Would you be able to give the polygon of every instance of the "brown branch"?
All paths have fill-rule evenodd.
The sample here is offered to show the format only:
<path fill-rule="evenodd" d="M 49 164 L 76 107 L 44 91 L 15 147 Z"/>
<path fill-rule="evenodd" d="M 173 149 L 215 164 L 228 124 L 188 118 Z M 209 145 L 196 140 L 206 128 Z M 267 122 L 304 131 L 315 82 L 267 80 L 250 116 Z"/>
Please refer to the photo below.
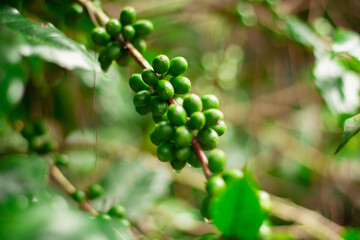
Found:
<path fill-rule="evenodd" d="M 116 38 L 122 46 L 134 60 L 142 69 L 152 69 L 152 67 L 142 55 L 131 43 L 124 40 L 120 33 Z M 95 15 L 103 27 L 109 21 L 109 17 L 100 9 L 99 9 L 89 0 L 76 0 L 86 8 L 90 16 Z M 203 150 L 200 145 L 195 136 L 194 135 L 192 142 L 192 147 L 196 155 L 199 159 L 202 165 L 203 170 L 206 177 L 207 178 L 211 177 L 212 174 L 208 167 L 208 160 Z M 171 98 L 168 100 L 169 104 L 178 104 L 174 98 Z"/>
<path fill-rule="evenodd" d="M 58 167 L 53 164 L 51 164 L 50 169 L 50 175 L 52 180 L 62 187 L 65 192 L 69 195 L 72 195 L 75 191 L 76 189 L 72 184 L 62 173 L 59 169 Z M 89 202 L 85 201 L 83 201 L 79 203 L 79 206 L 84 210 L 97 217 L 98 213 L 94 208 L 93 209 Z"/>

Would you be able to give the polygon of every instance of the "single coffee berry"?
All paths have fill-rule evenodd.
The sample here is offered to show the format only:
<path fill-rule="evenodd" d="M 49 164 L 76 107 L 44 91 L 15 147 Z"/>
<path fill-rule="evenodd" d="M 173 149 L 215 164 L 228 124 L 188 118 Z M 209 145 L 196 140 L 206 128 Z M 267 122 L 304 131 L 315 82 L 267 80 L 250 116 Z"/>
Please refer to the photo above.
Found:
<path fill-rule="evenodd" d="M 68 166 L 70 161 L 67 155 L 65 154 L 57 154 L 55 157 L 55 164 L 58 166 L 66 167 Z"/>
<path fill-rule="evenodd" d="M 113 217 L 119 218 L 123 218 L 125 216 L 126 210 L 124 206 L 120 204 L 118 204 L 114 206 L 109 209 L 108 214 Z"/>
<path fill-rule="evenodd" d="M 147 90 L 142 90 L 138 92 L 137 92 L 134 97 L 133 100 L 134 105 L 138 107 L 142 107 L 149 104 L 150 103 L 151 95 L 149 91 Z"/>
<path fill-rule="evenodd" d="M 199 130 L 205 126 L 205 122 L 206 122 L 205 116 L 203 112 L 195 112 L 191 114 L 190 117 L 188 124 L 189 127 L 193 130 Z"/>
<path fill-rule="evenodd" d="M 91 34 L 91 37 L 94 43 L 100 46 L 105 46 L 110 40 L 110 36 L 103 27 L 98 27 L 94 28 Z"/>
<path fill-rule="evenodd" d="M 189 94 L 184 97 L 184 99 L 183 106 L 186 111 L 188 116 L 189 116 L 194 112 L 202 111 L 203 106 L 202 103 L 201 99 L 198 95 L 194 94 Z"/>
<path fill-rule="evenodd" d="M 176 57 L 172 59 L 170 63 L 169 74 L 176 77 L 177 76 L 178 76 L 185 72 L 188 66 L 188 64 L 185 58 L 181 57 Z"/>
<path fill-rule="evenodd" d="M 168 108 L 168 103 L 165 101 L 156 96 L 152 96 L 150 102 L 150 109 L 153 115 L 156 116 L 160 116 L 166 113 Z"/>
<path fill-rule="evenodd" d="M 127 25 L 122 28 L 122 34 L 123 38 L 127 41 L 129 41 L 133 39 L 135 35 L 135 30 L 132 25 Z"/>
<path fill-rule="evenodd" d="M 86 199 L 86 193 L 83 191 L 79 189 L 76 189 L 74 193 L 73 192 L 72 197 L 75 201 L 80 202 L 85 201 Z"/>
<path fill-rule="evenodd" d="M 158 146 L 157 153 L 158 159 L 163 162 L 171 161 L 174 157 L 174 151 L 175 149 L 173 144 L 169 142 L 163 142 Z"/>
<path fill-rule="evenodd" d="M 129 82 L 129 84 L 132 90 L 137 93 L 138 92 L 142 90 L 148 90 L 149 88 L 149 86 L 142 80 L 141 75 L 142 74 L 134 74 L 130 77 Z"/>
<path fill-rule="evenodd" d="M 191 81 L 187 78 L 183 76 L 178 76 L 170 79 L 170 81 L 174 88 L 176 94 L 184 94 L 188 93 L 191 87 Z"/>
<path fill-rule="evenodd" d="M 182 147 L 192 146 L 191 145 L 192 139 L 192 135 L 191 131 L 187 126 L 183 125 L 184 126 L 177 127 L 174 134 L 173 139 L 175 146 L 179 148 Z"/>
<path fill-rule="evenodd" d="M 122 50 L 120 43 L 116 42 L 113 42 L 109 44 L 105 47 L 104 53 L 108 59 L 112 61 L 112 60 L 116 60 L 121 56 Z"/>
<path fill-rule="evenodd" d="M 156 73 L 161 74 L 166 73 L 168 71 L 170 64 L 169 58 L 165 55 L 159 55 L 153 60 L 152 65 Z"/>
<path fill-rule="evenodd" d="M 226 185 L 225 182 L 222 177 L 218 175 L 213 175 L 215 176 L 210 177 L 206 185 L 206 191 L 211 195 L 213 195 L 221 192 L 225 190 L 226 189 Z"/>
<path fill-rule="evenodd" d="M 226 183 L 227 185 L 231 184 L 244 177 L 244 175 L 242 171 L 238 169 L 227 169 L 222 172 L 222 177 Z"/>
<path fill-rule="evenodd" d="M 159 98 L 163 100 L 167 100 L 172 97 L 174 96 L 174 89 L 172 85 L 169 81 L 165 80 L 160 80 L 157 85 L 156 88 L 156 92 Z"/>
<path fill-rule="evenodd" d="M 120 22 L 118 21 L 120 20 L 115 19 L 111 19 L 106 23 L 105 28 L 107 32 L 110 36 L 115 36 L 119 34 L 120 34 L 121 30 L 122 30 L 122 26 Z"/>
<path fill-rule="evenodd" d="M 219 109 L 219 101 L 215 95 L 211 94 L 207 94 L 202 97 L 201 98 L 203 105 L 203 109 L 205 110 L 213 108 L 218 109 Z"/>
<path fill-rule="evenodd" d="M 169 109 L 167 115 L 169 120 L 173 125 L 178 126 L 185 125 L 187 120 L 187 115 L 185 109 L 181 106 L 177 104 L 173 104 L 169 106 Z"/>
<path fill-rule="evenodd" d="M 187 161 L 191 166 L 195 168 L 198 168 L 202 167 L 200 160 L 199 160 L 194 152 L 195 151 L 192 151 L 189 158 L 188 157 Z"/>
<path fill-rule="evenodd" d="M 102 195 L 102 194 L 104 190 L 102 186 L 98 184 L 94 184 L 88 187 L 88 195 L 89 199 L 94 199 Z"/>
<path fill-rule="evenodd" d="M 205 116 L 206 120 L 206 126 L 211 126 L 216 125 L 219 121 L 223 119 L 223 114 L 220 110 L 216 109 L 208 109 L 203 112 Z"/>
<path fill-rule="evenodd" d="M 126 7 L 121 11 L 120 16 L 120 20 L 121 24 L 125 26 L 126 25 L 131 25 L 135 22 L 136 18 L 136 12 L 134 8 L 132 7 Z"/>
<path fill-rule="evenodd" d="M 172 138 L 175 132 L 175 128 L 169 123 L 165 121 L 161 121 L 163 122 L 160 122 L 156 125 L 155 130 L 156 134 L 158 134 L 161 141 L 170 141 Z"/>
<path fill-rule="evenodd" d="M 135 108 L 136 112 L 140 114 L 141 115 L 145 115 L 149 113 L 151 109 L 150 108 L 150 104 L 148 104 L 146 105 L 141 107 L 135 106 Z"/>
<path fill-rule="evenodd" d="M 200 144 L 203 148 L 205 150 L 209 150 L 213 149 L 218 145 L 219 141 L 219 137 L 215 130 L 214 130 L 210 128 L 202 128 L 198 133 L 197 137 Z"/>
<path fill-rule="evenodd" d="M 176 159 L 171 160 L 170 165 L 171 163 L 172 168 L 176 171 L 179 171 L 183 169 L 186 165 L 186 161 L 185 160 L 181 160 L 174 158 Z"/>
<path fill-rule="evenodd" d="M 144 71 L 143 69 L 142 75 L 141 73 L 142 78 L 146 84 L 150 85 L 151 86 L 156 86 L 158 84 L 159 80 L 158 76 L 157 76 L 156 72 L 150 69 L 145 69 Z"/>
<path fill-rule="evenodd" d="M 211 172 L 215 173 L 219 173 L 220 172 L 224 169 L 226 162 L 226 155 L 223 150 L 217 149 L 215 149 L 211 151 L 208 157 L 209 164 L 209 168 Z"/>
<path fill-rule="evenodd" d="M 152 22 L 151 22 L 147 20 L 137 20 L 133 25 L 133 26 L 135 30 L 135 36 L 143 38 L 147 37 L 153 30 L 154 28 Z"/>
<path fill-rule="evenodd" d="M 221 136 L 225 133 L 227 128 L 225 123 L 224 121 L 220 121 L 215 125 L 209 127 L 213 129 L 218 133 L 219 136 Z"/>
<path fill-rule="evenodd" d="M 131 41 L 133 45 L 140 53 L 144 53 L 145 52 L 147 48 L 147 44 L 145 40 L 141 38 L 135 38 L 131 40 Z"/>
<path fill-rule="evenodd" d="M 183 161 L 187 161 L 187 160 L 191 155 L 192 149 L 189 147 L 180 147 L 182 148 L 177 148 L 175 151 L 175 155 L 176 159 Z"/>

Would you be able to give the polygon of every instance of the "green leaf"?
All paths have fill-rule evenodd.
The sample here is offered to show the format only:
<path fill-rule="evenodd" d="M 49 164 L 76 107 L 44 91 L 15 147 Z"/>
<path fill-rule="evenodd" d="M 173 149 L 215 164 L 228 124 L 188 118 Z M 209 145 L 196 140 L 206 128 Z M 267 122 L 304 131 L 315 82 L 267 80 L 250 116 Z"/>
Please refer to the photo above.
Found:
<path fill-rule="evenodd" d="M 360 131 L 360 114 L 358 114 L 346 120 L 344 126 L 344 131 L 339 144 L 338 148 L 337 148 L 335 153 L 339 152 L 347 143 L 348 141 Z"/>
<path fill-rule="evenodd" d="M 22 38 L 23 41 L 19 44 L 18 49 L 22 56 L 37 56 L 45 60 L 56 64 L 68 70 L 80 69 L 90 71 L 95 71 L 104 76 L 98 63 L 88 52 L 84 46 L 68 38 L 67 36 L 57 29 L 50 23 L 42 24 L 35 23 L 19 14 L 18 10 L 0 4 L 0 25 L 7 29 L 12 31 Z"/>
<path fill-rule="evenodd" d="M 251 239 L 256 239 L 260 227 L 266 215 L 262 209 L 257 194 L 249 184 L 245 177 L 227 186 L 227 188 L 225 192 L 213 196 L 210 203 L 210 215 L 218 229 L 227 237 L 237 237 L 244 240 Z"/>
<path fill-rule="evenodd" d="M 286 32 L 297 42 L 302 45 L 316 49 L 320 49 L 323 48 L 323 43 L 318 35 L 309 25 L 303 22 L 299 19 L 295 17 L 289 17 L 285 19 L 286 28 Z"/>
<path fill-rule="evenodd" d="M 19 155 L 10 155 L 12 156 L 7 156 L 0 159 L 0 203 L 5 203 L 11 198 L 18 195 L 27 195 L 34 194 L 43 186 L 45 182 L 48 169 L 48 165 L 46 161 L 40 157 L 36 155 L 25 156 Z"/>
<path fill-rule="evenodd" d="M 332 50 L 334 54 L 345 53 L 349 54 L 351 56 L 359 62 L 360 62 L 360 36 L 355 32 L 354 32 L 347 30 L 340 29 L 336 29 L 335 33 L 334 34 L 334 38 L 333 43 Z"/>
<path fill-rule="evenodd" d="M 357 228 L 346 228 L 342 234 L 341 234 L 344 239 L 347 240 L 360 240 L 360 230 Z"/>

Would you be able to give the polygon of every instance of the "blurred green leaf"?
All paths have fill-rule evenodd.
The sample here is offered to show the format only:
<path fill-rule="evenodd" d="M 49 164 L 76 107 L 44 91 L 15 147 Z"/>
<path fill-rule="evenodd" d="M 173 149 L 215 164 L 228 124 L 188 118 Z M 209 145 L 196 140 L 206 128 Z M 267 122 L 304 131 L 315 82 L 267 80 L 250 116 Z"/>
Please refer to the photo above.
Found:
<path fill-rule="evenodd" d="M 226 191 L 212 197 L 210 204 L 210 215 L 218 229 L 227 237 L 237 237 L 245 240 L 250 239 L 256 239 L 260 226 L 265 218 L 265 214 L 260 205 L 258 197 L 253 188 L 249 184 L 245 177 L 228 185 Z"/>
<path fill-rule="evenodd" d="M 36 155 L 25 156 L 19 155 L 12 155 L 10 156 L 2 157 L 0 160 L 0 203 L 6 202 L 12 197 L 18 195 L 26 195 L 35 194 L 44 184 L 48 170 L 48 165 L 46 161 L 42 158 Z"/>
<path fill-rule="evenodd" d="M 346 53 L 353 57 L 359 64 L 360 62 L 360 36 L 356 33 L 351 31 L 340 29 L 336 29 L 335 33 L 334 34 L 334 38 L 333 43 L 332 50 L 334 54 L 345 53 Z"/>
<path fill-rule="evenodd" d="M 358 229 L 352 228 L 348 228 L 342 233 L 342 237 L 346 240 L 360 240 L 360 230 Z"/>
<path fill-rule="evenodd" d="M 44 24 L 40 24 L 33 22 L 19 14 L 18 10 L 5 6 L 0 6 L 0 24 L 15 33 L 22 38 L 23 41 L 18 45 L 18 51 L 25 56 L 38 56 L 45 60 L 56 64 L 66 69 L 71 70 L 77 69 L 89 71 L 92 73 L 95 71 L 104 77 L 105 77 L 98 63 L 88 52 L 84 46 L 70 39 L 64 34 L 49 23 Z"/>
<path fill-rule="evenodd" d="M 353 117 L 346 120 L 344 126 L 344 131 L 339 144 L 338 148 L 337 148 L 335 153 L 339 152 L 353 136 L 355 136 L 360 130 L 360 114 L 358 114 Z"/>

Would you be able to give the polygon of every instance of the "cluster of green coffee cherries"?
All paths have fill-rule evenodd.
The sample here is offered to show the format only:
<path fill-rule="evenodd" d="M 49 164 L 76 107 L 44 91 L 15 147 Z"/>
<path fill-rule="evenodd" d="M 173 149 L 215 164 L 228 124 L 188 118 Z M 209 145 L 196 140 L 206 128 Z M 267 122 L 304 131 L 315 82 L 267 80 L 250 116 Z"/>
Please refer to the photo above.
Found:
<path fill-rule="evenodd" d="M 121 11 L 119 20 L 114 18 L 109 20 L 104 27 L 98 27 L 94 28 L 91 34 L 91 38 L 95 44 L 101 47 L 98 59 L 103 70 L 106 71 L 111 65 L 112 61 L 116 61 L 121 66 L 126 66 L 131 60 L 125 49 L 124 50 L 116 38 L 120 33 L 125 41 L 131 42 L 136 49 L 141 53 L 146 51 L 147 45 L 145 40 L 153 30 L 153 24 L 147 20 L 136 20 L 136 10 L 132 7 L 126 7 Z"/>
<path fill-rule="evenodd" d="M 205 95 L 201 98 L 195 94 L 188 94 L 191 87 L 191 83 L 189 79 L 182 75 L 186 70 L 188 66 L 186 59 L 182 57 L 176 57 L 170 60 L 166 55 L 159 55 L 153 60 L 152 65 L 153 69 L 146 69 L 140 74 L 133 74 L 129 80 L 129 84 L 132 90 L 136 93 L 133 100 L 136 110 L 139 114 L 144 115 L 151 112 L 154 120 L 157 124 L 151 133 L 150 138 L 153 143 L 158 146 L 157 151 L 158 160 L 165 162 L 169 162 L 175 171 L 180 171 L 188 163 L 194 167 L 201 167 L 201 164 L 191 147 L 195 136 L 204 150 L 212 150 L 208 154 L 209 164 L 209 168 L 214 174 L 222 171 L 226 163 L 226 158 L 225 153 L 221 150 L 213 150 L 219 143 L 219 136 L 223 135 L 226 129 L 226 126 L 223 120 L 223 114 L 219 109 L 219 102 L 216 96 L 211 94 Z"/>

